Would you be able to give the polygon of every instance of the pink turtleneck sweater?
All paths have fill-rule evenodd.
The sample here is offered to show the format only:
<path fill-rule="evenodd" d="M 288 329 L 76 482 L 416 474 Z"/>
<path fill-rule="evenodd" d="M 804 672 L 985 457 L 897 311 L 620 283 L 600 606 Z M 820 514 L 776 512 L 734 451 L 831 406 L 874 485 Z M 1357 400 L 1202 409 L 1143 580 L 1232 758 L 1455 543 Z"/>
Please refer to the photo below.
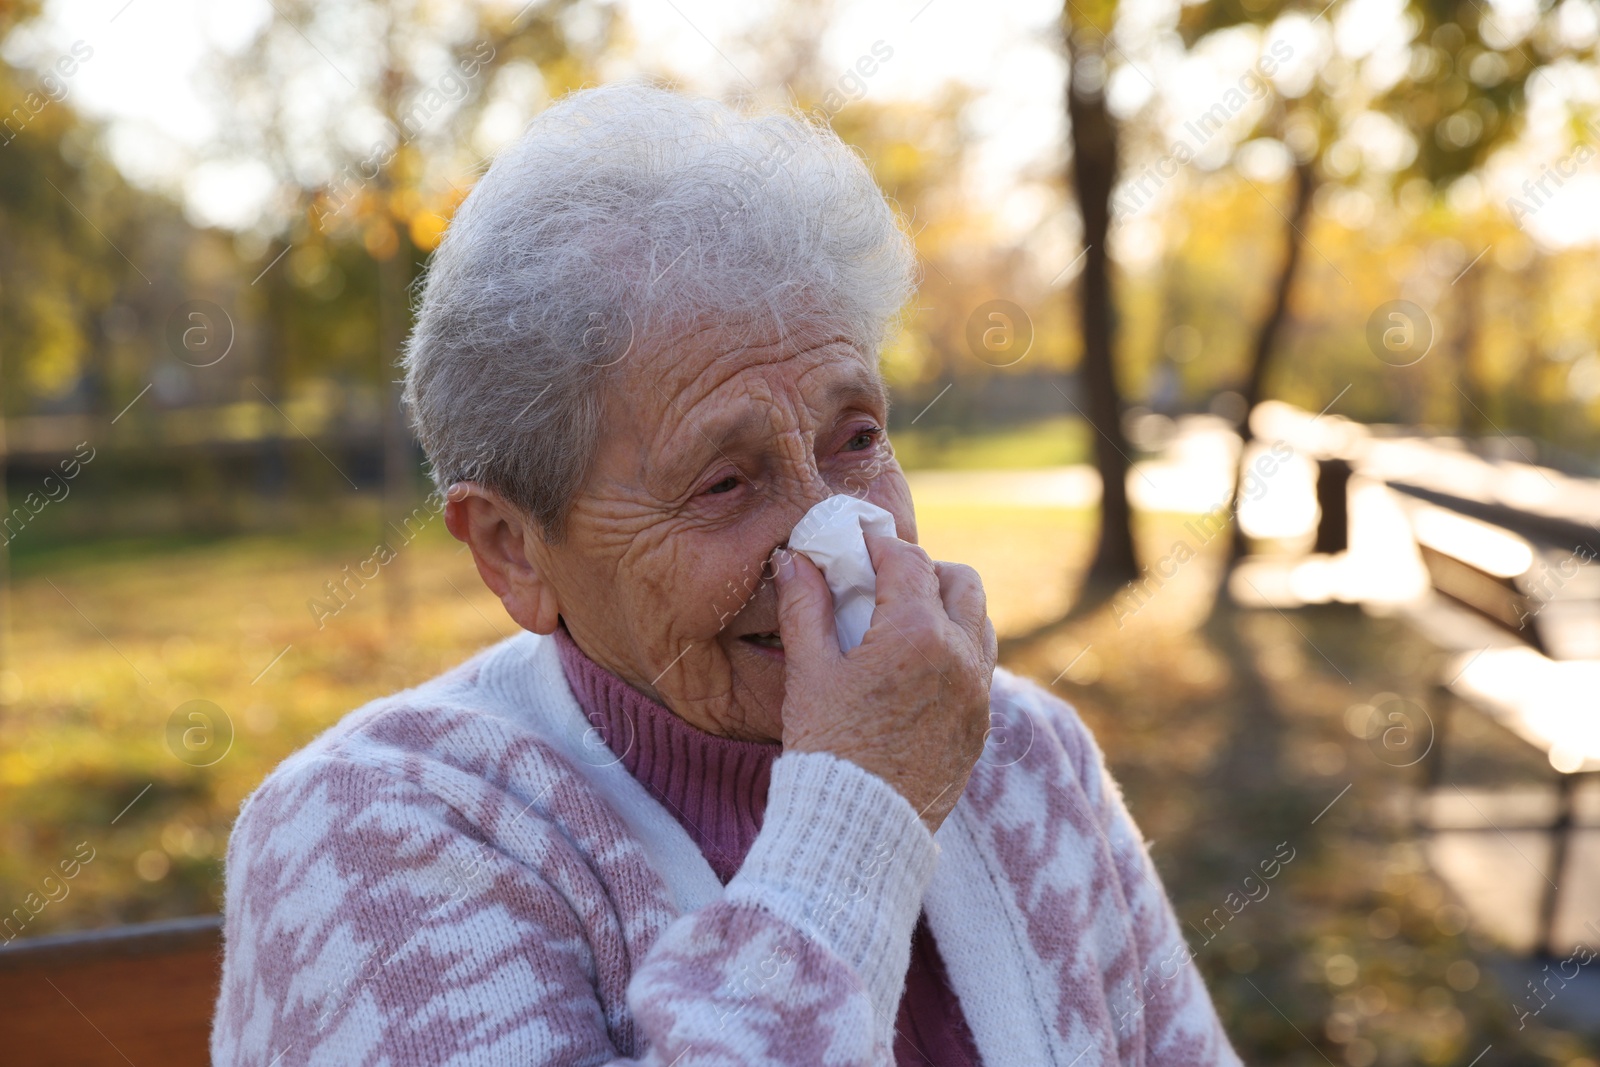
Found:
<path fill-rule="evenodd" d="M 781 744 L 738 741 L 702 732 L 588 659 L 562 626 L 555 633 L 562 669 L 584 714 L 600 730 L 625 767 L 685 828 L 724 885 L 740 868 L 762 825 L 773 761 L 783 752 Z M 898 1067 L 977 1067 L 981 1062 L 924 914 L 914 929 L 906 983 L 896 1019 L 895 1060 Z"/>

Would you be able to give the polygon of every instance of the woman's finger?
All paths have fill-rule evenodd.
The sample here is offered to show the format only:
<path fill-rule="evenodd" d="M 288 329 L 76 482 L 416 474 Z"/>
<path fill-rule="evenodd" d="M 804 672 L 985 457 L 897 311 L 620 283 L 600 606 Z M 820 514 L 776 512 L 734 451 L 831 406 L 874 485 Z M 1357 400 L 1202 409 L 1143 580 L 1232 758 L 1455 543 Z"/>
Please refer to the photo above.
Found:
<path fill-rule="evenodd" d="M 931 601 L 939 596 L 939 580 L 932 560 L 920 546 L 892 537 L 866 534 L 865 539 L 876 575 L 876 607 L 880 610 L 888 605 L 909 600 Z"/>
<path fill-rule="evenodd" d="M 828 663 L 839 657 L 832 596 L 819 569 L 804 554 L 780 548 L 774 559 L 778 604 L 779 632 L 786 654 L 799 662 L 803 660 Z"/>
<path fill-rule="evenodd" d="M 980 575 L 971 566 L 935 560 L 933 566 L 938 578 L 941 601 L 950 619 L 980 642 L 987 617 L 985 592 Z"/>

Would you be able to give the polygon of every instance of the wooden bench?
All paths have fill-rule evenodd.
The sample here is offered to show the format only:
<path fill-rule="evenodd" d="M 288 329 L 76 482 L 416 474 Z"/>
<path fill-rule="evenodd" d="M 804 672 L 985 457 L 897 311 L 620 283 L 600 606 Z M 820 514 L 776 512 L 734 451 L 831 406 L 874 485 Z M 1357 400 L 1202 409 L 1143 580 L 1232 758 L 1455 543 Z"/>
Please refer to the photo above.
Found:
<path fill-rule="evenodd" d="M 1552 834 L 1552 854 L 1540 900 L 1536 937 L 1539 952 L 1559 956 L 1555 928 L 1575 827 L 1574 802 L 1580 777 L 1600 774 L 1600 659 L 1557 659 L 1549 653 L 1575 646 L 1555 629 L 1563 615 L 1547 610 L 1554 601 L 1544 595 L 1552 583 L 1536 586 L 1532 578 L 1541 571 L 1540 546 L 1507 528 L 1490 523 L 1492 505 L 1457 511 L 1445 508 L 1438 494 L 1428 493 L 1410 507 L 1417 541 L 1435 591 L 1447 602 L 1410 613 L 1412 622 L 1434 643 L 1451 652 L 1434 687 L 1435 734 L 1425 767 L 1425 787 L 1430 794 L 1443 784 L 1443 757 L 1451 710 L 1459 705 L 1486 715 L 1545 756 L 1555 773 L 1556 806 L 1552 822 L 1536 827 L 1487 827 L 1497 833 L 1518 829 L 1537 829 Z M 1467 612 L 1480 623 L 1450 616 L 1451 611 Z"/>
<path fill-rule="evenodd" d="M 208 1036 L 219 983 L 221 956 L 221 917 L 207 916 L 76 933 L 14 940 L 0 949 L 0 1061 L 44 1067 L 127 1067 L 178 1067 L 209 1064 Z"/>
<path fill-rule="evenodd" d="M 1253 411 L 1250 421 L 1258 441 L 1281 440 L 1318 464 L 1317 497 L 1321 515 L 1312 552 L 1333 555 L 1353 549 L 1357 531 L 1350 530 L 1351 487 L 1356 479 L 1384 486 L 1411 526 L 1411 544 L 1402 527 L 1387 553 L 1415 547 L 1432 591 L 1418 601 L 1404 595 L 1391 603 L 1429 642 L 1450 655 L 1430 685 L 1431 743 L 1421 761 L 1424 778 L 1417 828 L 1430 833 L 1446 829 L 1434 825 L 1431 810 L 1443 778 L 1443 756 L 1451 711 L 1458 706 L 1484 714 L 1545 756 L 1555 775 L 1554 816 L 1535 825 L 1482 825 L 1486 833 L 1525 830 L 1551 834 L 1553 846 L 1537 920 L 1536 951 L 1551 953 L 1561 889 L 1574 873 L 1568 870 L 1579 778 L 1600 774 L 1600 561 L 1600 479 L 1570 475 L 1533 464 L 1528 448 L 1507 439 L 1508 453 L 1494 459 L 1471 442 L 1412 435 L 1268 402 Z M 1262 589 L 1243 582 L 1261 603 L 1294 603 L 1311 595 L 1294 587 L 1302 562 L 1292 560 L 1275 568 L 1259 565 Z M 1370 584 L 1360 584 L 1361 599 L 1375 601 Z M 1248 577 L 1246 560 L 1235 577 Z M 1322 576 L 1320 589 L 1334 585 Z"/>

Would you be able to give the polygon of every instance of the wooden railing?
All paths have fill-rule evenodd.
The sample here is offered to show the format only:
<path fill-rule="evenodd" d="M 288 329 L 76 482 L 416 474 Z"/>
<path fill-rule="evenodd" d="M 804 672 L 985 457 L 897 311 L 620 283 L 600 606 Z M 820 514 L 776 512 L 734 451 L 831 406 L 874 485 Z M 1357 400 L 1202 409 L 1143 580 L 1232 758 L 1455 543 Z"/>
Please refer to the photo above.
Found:
<path fill-rule="evenodd" d="M 15 940 L 0 948 L 0 1061 L 33 1067 L 97 1067 L 102 1066 L 177 1067 L 208 1064 L 208 1031 L 217 994 L 221 957 L 221 918 L 206 916 L 80 933 Z"/>

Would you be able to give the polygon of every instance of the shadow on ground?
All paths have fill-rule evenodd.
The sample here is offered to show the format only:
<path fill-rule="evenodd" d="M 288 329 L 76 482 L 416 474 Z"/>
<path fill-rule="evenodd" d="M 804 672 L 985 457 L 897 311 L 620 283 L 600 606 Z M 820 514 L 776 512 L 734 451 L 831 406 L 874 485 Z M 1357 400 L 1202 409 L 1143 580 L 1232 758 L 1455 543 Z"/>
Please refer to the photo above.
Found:
<path fill-rule="evenodd" d="M 1599 1051 L 1600 1005 L 1588 983 L 1568 983 L 1540 1015 L 1525 986 L 1552 961 L 1516 956 L 1429 865 L 1429 839 L 1415 824 L 1433 732 L 1422 687 L 1437 653 L 1396 619 L 1370 617 L 1354 606 L 1331 606 L 1286 613 L 1223 606 L 1206 616 L 1173 598 L 1131 618 L 1105 605 L 1007 642 L 1003 660 L 1073 702 L 1096 733 L 1147 840 L 1230 1034 L 1247 1064 L 1594 1065 Z M 1541 782 L 1548 773 L 1509 736 L 1484 735 L 1445 771 L 1497 782 Z M 1374 719 L 1398 699 L 1421 711 L 1397 732 L 1374 728 Z M 1600 920 L 1600 888 L 1591 883 L 1578 905 Z M 1276 860 L 1277 878 L 1245 884 L 1247 878 Z M 1537 909 L 1536 893 L 1503 906 Z"/>

